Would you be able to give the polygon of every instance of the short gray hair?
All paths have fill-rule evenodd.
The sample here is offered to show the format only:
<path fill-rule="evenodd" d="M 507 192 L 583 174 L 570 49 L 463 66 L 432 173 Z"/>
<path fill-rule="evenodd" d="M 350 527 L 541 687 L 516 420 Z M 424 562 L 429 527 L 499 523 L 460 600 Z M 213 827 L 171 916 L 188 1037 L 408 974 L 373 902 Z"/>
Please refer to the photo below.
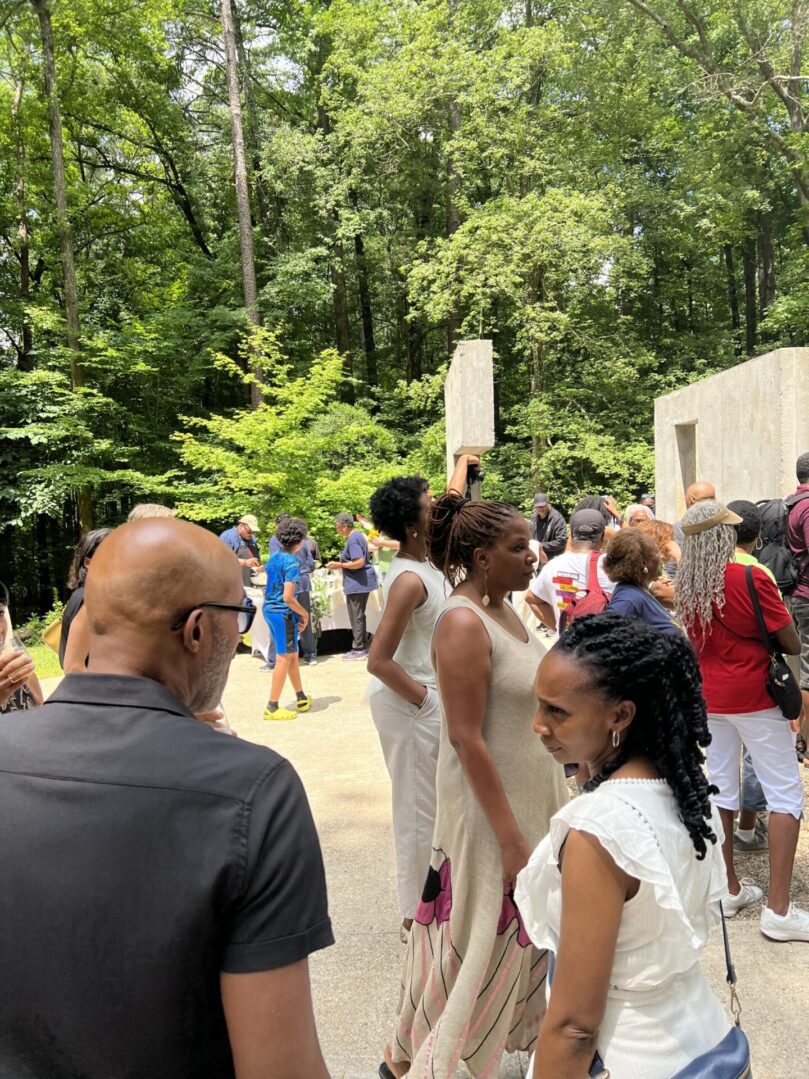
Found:
<path fill-rule="evenodd" d="M 682 555 L 676 578 L 676 614 L 690 633 L 699 628 L 703 633 L 708 630 L 716 612 L 721 611 L 725 603 L 724 586 L 725 567 L 733 558 L 737 541 L 735 526 L 728 524 L 718 524 L 701 532 L 684 535 Z M 688 509 L 682 519 L 683 526 L 705 521 L 721 511 L 723 505 L 714 499 L 697 502 Z"/>
<path fill-rule="evenodd" d="M 353 528 L 354 526 L 354 519 L 351 513 L 345 512 L 340 512 L 335 517 L 335 524 L 338 526 Z"/>

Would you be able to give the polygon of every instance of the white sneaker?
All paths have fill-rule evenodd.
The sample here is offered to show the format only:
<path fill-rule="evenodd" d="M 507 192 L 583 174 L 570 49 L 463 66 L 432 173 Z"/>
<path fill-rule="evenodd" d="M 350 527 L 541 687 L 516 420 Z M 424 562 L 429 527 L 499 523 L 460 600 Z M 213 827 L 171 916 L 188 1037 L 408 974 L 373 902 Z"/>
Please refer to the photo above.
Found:
<path fill-rule="evenodd" d="M 809 913 L 791 903 L 786 915 L 777 914 L 767 907 L 761 913 L 760 928 L 763 935 L 769 939 L 777 941 L 809 941 Z"/>
<path fill-rule="evenodd" d="M 732 918 L 741 910 L 758 904 L 764 898 L 762 889 L 754 885 L 742 882 L 738 895 L 727 894 L 722 901 L 723 912 L 726 918 Z"/>

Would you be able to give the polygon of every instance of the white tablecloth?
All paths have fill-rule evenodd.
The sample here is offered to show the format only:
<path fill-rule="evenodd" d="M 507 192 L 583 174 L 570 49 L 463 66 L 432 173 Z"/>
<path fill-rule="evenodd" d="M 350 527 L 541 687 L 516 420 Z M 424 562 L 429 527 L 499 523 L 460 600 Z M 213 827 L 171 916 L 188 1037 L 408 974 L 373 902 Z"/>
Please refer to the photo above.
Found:
<path fill-rule="evenodd" d="M 351 628 L 343 588 L 343 575 L 341 571 L 332 571 L 321 567 L 312 573 L 313 589 L 323 587 L 328 591 L 331 609 L 329 613 L 321 617 L 320 623 L 321 632 Z M 264 588 L 254 586 L 245 588 L 245 592 L 255 603 L 257 610 L 251 630 L 252 652 L 259 652 L 267 660 L 270 639 L 269 628 L 263 616 L 262 609 L 264 597 Z M 373 634 L 378 627 L 382 612 L 382 592 L 379 588 L 370 594 L 366 611 L 367 631 Z"/>

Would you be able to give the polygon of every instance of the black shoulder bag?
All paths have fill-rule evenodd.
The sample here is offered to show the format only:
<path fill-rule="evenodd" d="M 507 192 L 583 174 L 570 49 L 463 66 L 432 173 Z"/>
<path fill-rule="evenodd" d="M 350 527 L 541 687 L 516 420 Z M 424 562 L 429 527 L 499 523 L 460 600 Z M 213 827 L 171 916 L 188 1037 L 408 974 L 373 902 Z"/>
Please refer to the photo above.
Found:
<path fill-rule="evenodd" d="M 786 720 L 790 721 L 798 718 L 803 706 L 801 690 L 793 674 L 780 651 L 775 648 L 765 624 L 753 578 L 753 567 L 748 565 L 745 569 L 746 582 L 762 641 L 767 649 L 770 660 L 767 678 L 767 689 Z"/>

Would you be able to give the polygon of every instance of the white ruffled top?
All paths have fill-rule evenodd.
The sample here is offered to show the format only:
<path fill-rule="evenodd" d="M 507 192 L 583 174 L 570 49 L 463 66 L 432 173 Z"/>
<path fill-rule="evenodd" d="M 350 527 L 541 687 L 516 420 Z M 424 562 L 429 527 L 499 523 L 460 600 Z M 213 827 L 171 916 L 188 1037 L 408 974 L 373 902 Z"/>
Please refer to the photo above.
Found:
<path fill-rule="evenodd" d="M 714 808 L 711 825 L 718 838 L 700 862 L 688 833 L 679 818 L 675 797 L 665 780 L 616 779 L 605 782 L 593 792 L 579 796 L 559 810 L 552 819 L 549 835 L 543 839 L 518 877 L 515 898 L 529 936 L 537 947 L 558 951 L 562 901 L 559 856 L 570 828 L 592 834 L 624 872 L 641 881 L 637 894 L 625 903 L 618 935 L 610 985 L 610 997 L 656 990 L 696 965 L 707 942 L 711 923 L 719 919 L 719 902 L 727 892 L 727 878 L 721 852 L 722 828 Z M 593 915 L 598 916 L 598 898 L 594 896 Z"/>

